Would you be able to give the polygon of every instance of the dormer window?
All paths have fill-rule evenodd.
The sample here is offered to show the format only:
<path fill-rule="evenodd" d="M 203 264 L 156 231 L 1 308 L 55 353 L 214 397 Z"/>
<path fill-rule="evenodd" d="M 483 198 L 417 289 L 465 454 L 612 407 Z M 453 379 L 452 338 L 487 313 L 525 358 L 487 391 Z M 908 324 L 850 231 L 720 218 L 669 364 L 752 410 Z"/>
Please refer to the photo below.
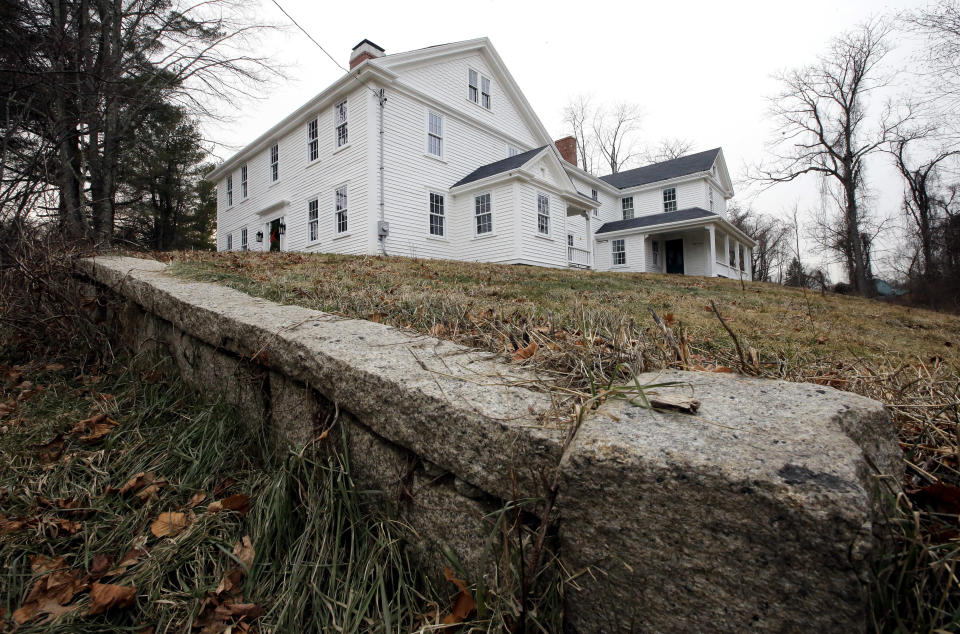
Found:
<path fill-rule="evenodd" d="M 473 102 L 489 110 L 491 107 L 491 80 L 472 69 L 468 70 L 468 99 Z"/>

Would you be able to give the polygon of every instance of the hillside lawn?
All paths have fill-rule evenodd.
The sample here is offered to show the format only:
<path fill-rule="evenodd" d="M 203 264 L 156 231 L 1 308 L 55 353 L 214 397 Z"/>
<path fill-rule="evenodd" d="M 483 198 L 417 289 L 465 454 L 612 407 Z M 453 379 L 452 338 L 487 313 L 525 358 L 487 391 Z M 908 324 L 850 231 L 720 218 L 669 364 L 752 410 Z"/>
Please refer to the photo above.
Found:
<path fill-rule="evenodd" d="M 897 552 L 879 571 L 875 610 L 877 631 L 916 631 L 960 625 L 960 596 L 955 569 L 960 558 L 960 463 L 960 316 L 859 298 L 736 280 L 652 274 L 615 273 L 404 258 L 291 253 L 190 253 L 158 255 L 172 263 L 171 272 L 186 279 L 216 282 L 270 300 L 304 306 L 352 318 L 371 319 L 498 353 L 536 369 L 543 380 L 539 388 L 553 392 L 562 407 L 572 407 L 610 384 L 627 383 L 634 373 L 668 367 L 747 374 L 823 384 L 869 396 L 887 404 L 894 418 L 905 457 L 907 495 L 898 497 Z"/>

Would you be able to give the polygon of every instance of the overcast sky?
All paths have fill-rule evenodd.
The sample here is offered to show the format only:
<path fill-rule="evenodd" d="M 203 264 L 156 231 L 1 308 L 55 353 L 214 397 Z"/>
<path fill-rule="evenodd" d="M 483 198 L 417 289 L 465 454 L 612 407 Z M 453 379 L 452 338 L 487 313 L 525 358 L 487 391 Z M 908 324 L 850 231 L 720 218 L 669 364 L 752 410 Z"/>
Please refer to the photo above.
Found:
<path fill-rule="evenodd" d="M 722 146 L 734 180 L 742 178 L 745 167 L 761 161 L 770 132 L 767 97 L 777 91 L 772 73 L 813 62 L 835 35 L 872 16 L 919 6 L 919 1 L 810 0 L 800 3 L 764 1 L 586 2 L 526 2 L 493 0 L 439 5 L 434 1 L 320 3 L 315 0 L 279 0 L 285 9 L 345 67 L 352 47 L 364 37 L 385 48 L 388 54 L 448 42 L 488 36 L 549 132 L 557 139 L 569 133 L 562 123 L 562 109 L 573 95 L 590 94 L 596 104 L 626 101 L 640 104 L 645 113 L 642 138 L 651 143 L 665 137 L 688 139 L 696 151 Z M 284 66 L 288 78 L 262 90 L 264 99 L 244 102 L 232 122 L 209 130 L 220 158 L 226 158 L 336 80 L 343 72 L 300 32 L 292 28 L 262 38 L 262 53 L 274 55 Z M 775 187 L 760 194 L 740 184 L 735 199 L 764 212 L 782 214 L 799 202 L 802 212 L 818 204 L 817 186 L 813 179 Z M 901 190 L 896 173 L 877 160 L 867 176 L 876 195 L 875 204 L 878 213 L 897 216 Z M 259 16 L 272 24 L 289 24 L 271 0 L 260 2 Z M 910 49 L 905 44 L 891 61 L 906 65 Z M 896 231 L 884 243 L 896 243 Z"/>

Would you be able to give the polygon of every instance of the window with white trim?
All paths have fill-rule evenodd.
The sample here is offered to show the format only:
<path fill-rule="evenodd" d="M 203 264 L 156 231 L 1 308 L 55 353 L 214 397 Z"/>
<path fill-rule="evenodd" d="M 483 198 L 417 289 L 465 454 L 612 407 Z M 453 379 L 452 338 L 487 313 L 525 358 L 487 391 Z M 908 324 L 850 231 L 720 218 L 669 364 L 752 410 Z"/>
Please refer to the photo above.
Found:
<path fill-rule="evenodd" d="M 334 106 L 334 117 L 336 140 L 336 148 L 342 147 L 348 143 L 348 107 L 347 100 L 343 100 Z"/>
<path fill-rule="evenodd" d="M 275 182 L 279 177 L 279 148 L 278 144 L 271 145 L 270 154 L 271 176 L 271 180 Z"/>
<path fill-rule="evenodd" d="M 574 238 L 573 234 L 568 233 L 567 236 L 567 243 L 568 247 L 573 247 L 574 245 Z"/>
<path fill-rule="evenodd" d="M 248 197 L 248 169 L 247 164 L 243 164 L 241 168 L 241 195 L 244 200 Z"/>
<path fill-rule="evenodd" d="M 619 265 L 626 265 L 626 258 L 625 239 L 615 239 L 611 241 L 612 247 L 612 261 L 614 266 Z"/>
<path fill-rule="evenodd" d="M 634 200 L 632 196 L 621 198 L 622 215 L 622 219 L 626 220 L 634 218 Z"/>
<path fill-rule="evenodd" d="M 598 199 L 598 192 L 596 189 L 592 189 L 591 192 L 591 196 L 594 201 L 597 201 Z"/>
<path fill-rule="evenodd" d="M 479 235 L 487 234 L 492 232 L 492 216 L 491 193 L 484 193 L 475 197 L 475 216 L 476 234 Z"/>
<path fill-rule="evenodd" d="M 348 190 L 347 185 L 343 185 L 335 190 L 335 225 L 337 234 L 342 234 L 348 232 Z"/>
<path fill-rule="evenodd" d="M 714 210 L 714 190 L 712 186 L 708 186 L 708 191 L 709 209 L 712 213 Z"/>
<path fill-rule="evenodd" d="M 443 116 L 430 110 L 428 117 L 428 121 L 427 150 L 430 155 L 438 157 L 442 157 L 443 125 Z"/>
<path fill-rule="evenodd" d="M 309 121 L 307 126 L 308 150 L 308 162 L 316 161 L 319 157 L 318 124 L 318 119 L 314 118 L 313 120 Z"/>
<path fill-rule="evenodd" d="M 546 235 L 550 234 L 550 203 L 548 194 L 538 193 L 537 204 L 537 229 L 539 234 Z"/>
<path fill-rule="evenodd" d="M 429 196 L 429 234 L 433 236 L 437 236 L 441 237 L 445 235 L 444 216 L 444 195 L 430 191 Z"/>
<path fill-rule="evenodd" d="M 317 198 L 308 201 L 308 234 L 310 243 L 318 240 L 319 234 L 319 204 Z"/>
<path fill-rule="evenodd" d="M 230 252 L 233 248 L 233 242 L 232 233 L 228 233 L 226 237 L 226 250 Z"/>
<path fill-rule="evenodd" d="M 652 262 L 653 266 L 659 268 L 660 264 L 660 241 L 652 241 L 651 245 L 652 249 Z"/>
<path fill-rule="evenodd" d="M 672 212 L 677 210 L 677 203 L 676 188 L 671 187 L 663 189 L 663 204 L 664 212 Z"/>
<path fill-rule="evenodd" d="M 245 251 L 248 250 L 248 231 L 246 227 L 241 229 L 241 250 Z"/>
<path fill-rule="evenodd" d="M 227 205 L 232 207 L 233 201 L 233 179 L 231 174 L 226 177 L 226 187 Z"/>
<path fill-rule="evenodd" d="M 468 73 L 468 99 L 473 102 L 489 110 L 491 107 L 491 83 L 490 79 L 474 70 L 469 68 Z"/>
<path fill-rule="evenodd" d="M 508 158 L 513 157 L 519 154 L 520 150 L 516 147 L 512 145 L 508 144 L 507 147 L 507 156 Z"/>

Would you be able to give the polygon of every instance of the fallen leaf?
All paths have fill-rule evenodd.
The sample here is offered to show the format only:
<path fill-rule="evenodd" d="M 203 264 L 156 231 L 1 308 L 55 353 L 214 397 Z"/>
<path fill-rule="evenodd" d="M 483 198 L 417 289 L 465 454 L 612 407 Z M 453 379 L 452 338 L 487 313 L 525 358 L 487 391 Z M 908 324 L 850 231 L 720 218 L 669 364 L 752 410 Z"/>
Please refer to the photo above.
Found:
<path fill-rule="evenodd" d="M 155 478 L 155 474 L 152 472 L 139 472 L 127 481 L 120 489 L 120 494 L 125 495 L 132 492 L 136 492 L 151 484 Z"/>
<path fill-rule="evenodd" d="M 207 494 L 203 492 L 199 492 L 194 494 L 191 498 L 190 502 L 187 504 L 187 508 L 194 508 L 204 501 L 207 497 Z"/>
<path fill-rule="evenodd" d="M 534 356 L 538 349 L 538 344 L 533 340 L 530 344 L 525 347 L 516 350 L 513 355 L 513 360 L 517 362 L 521 362 Z"/>
<path fill-rule="evenodd" d="M 84 434 L 78 439 L 83 442 L 92 443 L 102 439 L 120 424 L 102 413 L 81 421 L 76 424 L 70 431 L 73 433 Z"/>
<path fill-rule="evenodd" d="M 717 373 L 731 373 L 734 371 L 730 367 L 721 365 L 715 367 L 711 369 L 712 372 Z"/>
<path fill-rule="evenodd" d="M 63 557 L 54 559 L 42 556 L 32 556 L 31 567 L 33 574 L 39 576 L 22 606 L 13 613 L 14 620 L 19 624 L 24 624 L 41 615 L 47 615 L 43 622 L 48 623 L 73 610 L 76 606 L 68 606 L 75 595 L 87 588 L 87 584 L 81 581 L 76 572 L 69 570 Z"/>
<path fill-rule="evenodd" d="M 48 615 L 41 623 L 49 623 L 70 612 L 76 609 L 75 605 L 62 606 L 54 600 L 45 598 L 34 602 L 26 603 L 21 607 L 14 611 L 13 618 L 17 624 L 22 625 L 41 615 Z"/>
<path fill-rule="evenodd" d="M 242 494 L 236 494 L 220 500 L 213 502 L 209 505 L 207 509 L 209 513 L 215 513 L 223 511 L 234 511 L 242 516 L 246 515 L 250 508 L 250 501 L 249 496 Z"/>
<path fill-rule="evenodd" d="M 821 336 L 816 339 L 816 343 L 821 345 L 826 343 L 829 339 L 825 336 Z"/>
<path fill-rule="evenodd" d="M 458 587 L 459 591 L 455 598 L 450 612 L 443 618 L 442 623 L 446 625 L 460 623 L 464 621 L 476 607 L 476 603 L 465 583 L 456 577 L 451 569 L 445 568 L 444 573 L 447 580 L 453 583 Z"/>
<path fill-rule="evenodd" d="M 91 616 L 104 613 L 110 610 L 127 608 L 134 604 L 136 597 L 136 586 L 124 586 L 109 584 L 94 583 L 90 592 L 90 607 L 86 615 Z"/>
<path fill-rule="evenodd" d="M 45 522 L 55 527 L 60 532 L 70 535 L 75 534 L 83 530 L 83 525 L 79 522 L 69 520 L 62 518 L 53 518 L 55 519 L 45 520 Z"/>
<path fill-rule="evenodd" d="M 432 336 L 440 338 L 446 335 L 447 329 L 445 325 L 441 323 L 436 323 L 431 327 L 429 331 Z"/>
<path fill-rule="evenodd" d="M 54 439 L 47 443 L 38 447 L 41 459 L 44 463 L 50 463 L 58 461 L 64 450 L 65 443 L 64 440 L 64 436 L 62 433 L 57 435 Z"/>
<path fill-rule="evenodd" d="M 65 365 L 58 363 L 51 363 L 44 366 L 44 370 L 48 371 L 55 372 L 61 371 L 65 369 Z"/>
<path fill-rule="evenodd" d="M 151 525 L 150 530 L 154 536 L 159 538 L 168 536 L 173 537 L 183 531 L 187 524 L 187 518 L 184 513 L 176 512 L 164 512 L 159 515 L 157 520 Z"/>
<path fill-rule="evenodd" d="M 113 557 L 105 554 L 98 554 L 94 556 L 88 569 L 88 573 L 93 579 L 98 580 L 107 574 L 110 570 L 113 564 Z"/>
<path fill-rule="evenodd" d="M 121 575 L 125 573 L 127 569 L 135 565 L 141 559 L 147 555 L 147 551 L 142 548 L 134 547 L 127 552 L 120 560 L 116 567 L 109 570 L 104 576 L 111 577 Z"/>

